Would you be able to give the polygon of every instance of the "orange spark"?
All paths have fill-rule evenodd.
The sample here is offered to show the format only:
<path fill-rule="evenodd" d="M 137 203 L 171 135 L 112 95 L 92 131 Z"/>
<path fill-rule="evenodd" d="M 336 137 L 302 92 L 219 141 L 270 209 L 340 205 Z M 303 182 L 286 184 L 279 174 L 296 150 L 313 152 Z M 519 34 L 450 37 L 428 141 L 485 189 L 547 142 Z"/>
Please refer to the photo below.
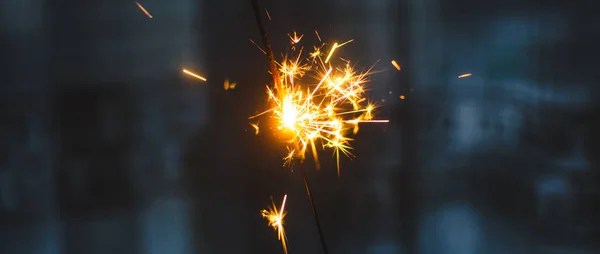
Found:
<path fill-rule="evenodd" d="M 330 58 L 333 54 L 335 50 L 338 46 L 337 42 L 336 44 L 335 42 L 331 49 L 325 61 L 325 63 L 328 63 Z"/>
<path fill-rule="evenodd" d="M 405 96 L 404 95 L 400 95 L 399 99 L 400 98 L 402 100 L 406 99 L 405 98 Z"/>
<path fill-rule="evenodd" d="M 271 17 L 267 9 L 265 7 L 265 11 L 267 16 L 270 21 L 271 21 Z"/>
<path fill-rule="evenodd" d="M 251 39 L 248 40 L 257 47 L 260 51 L 266 55 L 267 54 L 265 50 L 264 50 L 259 46 Z"/>
<path fill-rule="evenodd" d="M 292 44 L 296 44 L 300 42 L 300 41 L 304 35 L 303 34 L 298 37 L 296 31 L 293 32 L 294 36 L 292 37 L 289 33 L 288 36 L 290 39 L 292 43 Z"/>
<path fill-rule="evenodd" d="M 315 33 L 319 41 L 321 42 L 321 39 L 317 30 L 314 30 Z"/>
<path fill-rule="evenodd" d="M 140 3 L 136 1 L 136 4 L 139 8 L 141 10 L 150 18 L 152 19 L 153 17 Z"/>
<path fill-rule="evenodd" d="M 394 67 L 399 71 L 401 70 L 401 68 L 395 60 L 392 60 L 391 62 Z"/>
<path fill-rule="evenodd" d="M 467 73 L 465 74 L 459 75 L 458 78 L 463 78 L 468 77 L 472 75 L 471 73 Z"/>
<path fill-rule="evenodd" d="M 255 130 L 255 135 L 258 135 L 259 133 L 259 128 L 258 123 L 254 124 L 250 123 L 250 124 Z"/>
<path fill-rule="evenodd" d="M 190 71 L 186 69 L 182 69 L 182 72 L 194 77 L 199 79 L 203 81 L 205 81 L 207 80 L 203 77 Z"/>

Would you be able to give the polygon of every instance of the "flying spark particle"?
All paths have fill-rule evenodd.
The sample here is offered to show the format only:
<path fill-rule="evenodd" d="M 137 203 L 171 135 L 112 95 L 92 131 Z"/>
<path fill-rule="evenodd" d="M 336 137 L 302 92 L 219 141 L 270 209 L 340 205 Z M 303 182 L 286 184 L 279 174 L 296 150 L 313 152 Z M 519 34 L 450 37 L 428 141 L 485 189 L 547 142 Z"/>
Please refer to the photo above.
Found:
<path fill-rule="evenodd" d="M 467 73 L 465 74 L 459 75 L 458 78 L 463 78 L 468 77 L 472 75 L 471 73 Z"/>
<path fill-rule="evenodd" d="M 340 44 L 337 46 L 338 48 L 343 46 L 354 41 L 354 39 L 351 39 L 347 41 L 341 44 Z"/>
<path fill-rule="evenodd" d="M 315 33 L 319 41 L 321 42 L 321 39 L 319 34 L 317 30 L 314 30 Z"/>
<path fill-rule="evenodd" d="M 325 63 L 328 63 L 330 58 L 333 54 L 335 50 L 338 46 L 338 44 L 336 43 L 334 43 L 325 61 Z"/>
<path fill-rule="evenodd" d="M 304 35 L 303 34 L 299 36 L 298 37 L 296 31 L 293 32 L 293 38 L 289 33 L 288 36 L 290 39 L 292 43 L 292 44 L 296 44 L 299 43 Z"/>
<path fill-rule="evenodd" d="M 182 72 L 194 77 L 199 79 L 203 81 L 205 81 L 207 80 L 203 77 L 190 71 L 186 69 L 182 69 Z"/>
<path fill-rule="evenodd" d="M 405 98 L 405 96 L 404 95 L 400 95 L 399 99 L 400 98 L 402 100 L 406 99 Z"/>
<path fill-rule="evenodd" d="M 394 67 L 399 71 L 401 70 L 401 68 L 395 60 L 392 60 L 391 62 Z"/>
<path fill-rule="evenodd" d="M 140 10 L 144 12 L 148 17 L 152 19 L 153 17 L 140 3 L 136 1 L 136 4 Z"/>
<path fill-rule="evenodd" d="M 259 128 L 258 123 L 254 124 L 250 123 L 250 124 L 255 130 L 255 135 L 258 135 L 259 133 Z"/>
<path fill-rule="evenodd" d="M 265 50 L 264 50 L 259 46 L 251 39 L 248 40 L 257 47 L 262 53 L 266 55 L 267 54 Z"/>
<path fill-rule="evenodd" d="M 270 15 L 267 9 L 265 7 L 265 12 L 267 16 L 270 21 L 272 20 Z"/>

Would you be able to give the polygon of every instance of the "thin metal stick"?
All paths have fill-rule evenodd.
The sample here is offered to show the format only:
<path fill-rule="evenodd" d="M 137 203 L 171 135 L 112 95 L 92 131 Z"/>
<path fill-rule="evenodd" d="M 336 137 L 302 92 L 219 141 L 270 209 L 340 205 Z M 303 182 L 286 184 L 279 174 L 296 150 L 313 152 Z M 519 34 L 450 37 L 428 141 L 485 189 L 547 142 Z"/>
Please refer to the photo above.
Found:
<path fill-rule="evenodd" d="M 261 17 L 260 9 L 257 0 L 251 0 L 251 2 L 256 20 L 258 26 L 260 31 L 263 44 L 264 44 L 267 55 L 269 61 L 270 71 L 276 88 L 279 88 L 279 78 L 277 65 L 274 57 L 271 45 L 269 41 L 265 27 Z"/>
<path fill-rule="evenodd" d="M 326 244 L 323 232 L 318 215 L 311 192 L 310 187 L 308 181 L 307 175 L 304 164 L 301 160 L 300 165 L 304 181 L 305 188 L 310 202 L 313 213 L 316 226 L 318 230 L 319 235 L 324 254 L 328 254 L 328 250 Z"/>

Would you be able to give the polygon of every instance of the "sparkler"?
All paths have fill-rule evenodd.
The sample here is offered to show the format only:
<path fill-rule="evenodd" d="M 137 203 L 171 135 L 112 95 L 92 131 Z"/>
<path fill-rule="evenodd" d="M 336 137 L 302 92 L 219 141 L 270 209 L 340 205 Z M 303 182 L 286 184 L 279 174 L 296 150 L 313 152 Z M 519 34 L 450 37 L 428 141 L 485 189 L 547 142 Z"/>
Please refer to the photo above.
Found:
<path fill-rule="evenodd" d="M 352 157 L 351 151 L 349 132 L 358 133 L 360 123 L 376 122 L 385 123 L 389 120 L 373 120 L 373 111 L 375 106 L 366 99 L 364 85 L 368 80 L 372 67 L 365 72 L 356 72 L 349 61 L 344 59 L 337 60 L 334 55 L 337 49 L 353 41 L 353 39 L 340 44 L 334 42 L 326 57 L 321 51 L 325 44 L 313 47 L 314 51 L 307 57 L 302 54 L 306 52 L 300 43 L 304 35 L 299 35 L 294 31 L 293 36 L 288 34 L 291 41 L 293 54 L 284 57 L 280 63 L 276 63 L 260 14 L 257 0 L 251 0 L 256 20 L 261 33 L 266 54 L 269 58 L 270 70 L 274 83 L 272 87 L 267 86 L 267 92 L 272 108 L 249 118 L 251 119 L 269 113 L 275 121 L 277 130 L 287 139 L 289 153 L 284 159 L 284 165 L 291 165 L 295 159 L 299 160 L 306 190 L 313 212 L 324 253 L 328 253 L 318 215 L 310 189 L 304 164 L 307 150 L 311 150 L 316 168 L 320 168 L 316 147 L 318 143 L 325 148 L 331 148 L 335 154 L 338 177 L 340 173 L 340 154 Z M 320 34 L 315 30 L 316 36 L 321 43 Z M 315 78 L 310 82 L 307 77 Z"/>
<path fill-rule="evenodd" d="M 269 221 L 268 226 L 274 227 L 272 228 L 277 231 L 278 239 L 281 241 L 284 252 L 286 254 L 288 253 L 287 246 L 287 239 L 283 225 L 284 223 L 284 218 L 286 214 L 284 209 L 287 198 L 287 194 L 285 194 L 280 209 L 278 210 L 273 200 L 272 201 L 272 207 L 269 208 L 269 210 L 263 209 L 261 212 L 262 217 L 267 219 Z"/>
<path fill-rule="evenodd" d="M 303 162 L 307 151 L 311 150 L 316 166 L 320 168 L 316 147 L 320 142 L 323 147 L 332 149 L 336 158 L 338 176 L 340 172 L 340 155 L 352 156 L 350 142 L 349 132 L 357 133 L 359 123 L 385 123 L 389 120 L 373 120 L 373 112 L 375 105 L 366 101 L 364 84 L 368 81 L 371 69 L 361 73 L 354 70 L 348 60 L 339 60 L 343 63 L 338 65 L 333 64 L 335 51 L 352 40 L 340 44 L 334 43 L 324 60 L 320 50 L 324 45 L 313 47 L 314 51 L 310 53 L 308 57 L 304 57 L 302 47 L 296 49 L 303 35 L 289 35 L 295 55 L 287 56 L 278 65 L 278 70 L 279 81 L 272 87 L 267 87 L 267 94 L 274 107 L 249 118 L 251 119 L 269 112 L 275 120 L 277 129 L 287 140 L 294 151 L 294 156 L 287 156 L 286 160 L 298 159 Z M 308 82 L 306 76 L 318 78 Z"/>

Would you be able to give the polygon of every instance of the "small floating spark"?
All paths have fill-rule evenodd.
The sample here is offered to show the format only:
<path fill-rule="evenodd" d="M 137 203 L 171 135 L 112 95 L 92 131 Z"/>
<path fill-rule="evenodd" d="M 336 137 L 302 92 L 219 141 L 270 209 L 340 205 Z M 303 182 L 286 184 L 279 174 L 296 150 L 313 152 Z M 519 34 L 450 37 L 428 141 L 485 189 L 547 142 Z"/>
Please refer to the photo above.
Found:
<path fill-rule="evenodd" d="M 254 124 L 250 123 L 250 124 L 255 130 L 255 135 L 258 135 L 259 133 L 259 128 L 258 123 Z"/>
<path fill-rule="evenodd" d="M 136 1 L 136 4 L 139 8 L 141 10 L 150 18 L 152 19 L 153 17 L 140 3 Z"/>
<path fill-rule="evenodd" d="M 458 78 L 463 78 L 468 77 L 473 75 L 471 73 L 467 73 L 465 74 L 459 75 Z"/>
<path fill-rule="evenodd" d="M 186 69 L 182 69 L 182 72 L 194 77 L 199 79 L 203 81 L 205 81 L 207 80 L 203 77 L 190 71 Z"/>
<path fill-rule="evenodd" d="M 394 67 L 399 71 L 401 70 L 401 68 L 395 60 L 392 60 L 391 62 Z"/>

